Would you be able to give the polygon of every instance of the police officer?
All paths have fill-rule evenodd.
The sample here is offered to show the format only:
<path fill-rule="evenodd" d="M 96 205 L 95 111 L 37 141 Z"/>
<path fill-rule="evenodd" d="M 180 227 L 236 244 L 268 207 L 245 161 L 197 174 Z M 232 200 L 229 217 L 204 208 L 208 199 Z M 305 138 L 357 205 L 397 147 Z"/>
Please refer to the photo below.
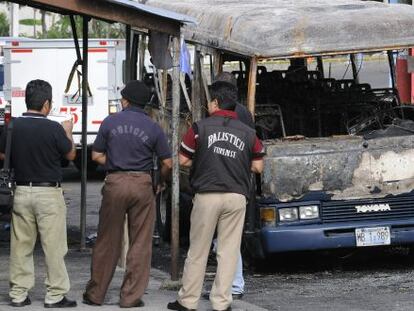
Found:
<path fill-rule="evenodd" d="M 62 177 L 61 168 L 61 158 L 64 157 L 68 160 L 73 160 L 76 155 L 72 137 L 73 121 L 66 121 L 61 124 L 46 118 L 52 107 L 52 88 L 48 82 L 41 80 L 33 80 L 26 85 L 25 96 L 27 111 L 20 117 L 12 120 L 13 124 L 11 152 L 11 163 L 15 173 L 16 187 L 12 215 L 10 261 L 10 289 L 11 305 L 15 307 L 21 307 L 32 304 L 27 292 L 34 286 L 33 252 L 38 232 L 45 257 L 47 274 L 46 283 L 47 288 L 44 305 L 47 308 L 56 308 L 75 307 L 77 302 L 65 298 L 70 288 L 69 279 L 65 265 L 64 257 L 67 252 L 66 207 L 61 186 Z M 1 138 L 0 146 L 1 158 L 4 158 L 7 130 Z"/>
<path fill-rule="evenodd" d="M 182 142 L 180 154 L 180 165 L 192 167 L 191 184 L 195 192 L 194 203 L 191 217 L 190 246 L 185 264 L 182 280 L 183 284 L 179 292 L 177 301 L 168 304 L 168 309 L 175 310 L 193 310 L 197 308 L 202 288 L 208 255 L 216 227 L 218 240 L 217 259 L 218 264 L 215 280 L 211 290 L 210 299 L 214 310 L 231 310 L 232 295 L 231 288 L 239 256 L 240 246 L 246 206 L 246 199 L 249 195 L 250 172 L 260 173 L 263 168 L 263 146 L 255 134 L 254 130 L 237 120 L 237 114 L 233 111 L 236 104 L 236 88 L 230 83 L 219 81 L 212 84 L 210 92 L 212 100 L 208 105 L 209 117 L 194 124 L 185 135 Z"/>
<path fill-rule="evenodd" d="M 126 259 L 126 270 L 120 294 L 120 307 L 139 307 L 145 305 L 141 298 L 148 284 L 151 261 L 152 247 L 152 236 L 155 220 L 155 200 L 150 173 L 153 168 L 153 159 L 154 153 L 161 161 L 161 177 L 166 178 L 172 167 L 171 153 L 166 136 L 160 127 L 147 116 L 143 109 L 150 98 L 149 91 L 143 82 L 133 80 L 127 83 L 125 87 L 121 92 L 122 97 L 121 102 L 123 108 L 121 112 L 108 116 L 102 123 L 93 146 L 92 159 L 105 167 L 107 174 L 102 192 L 103 196 L 99 218 L 97 238 L 92 257 L 91 278 L 87 285 L 83 297 L 84 303 L 92 305 L 102 305 L 110 282 L 114 273 L 121 250 L 125 215 L 128 215 L 128 232 L 130 243 Z"/>

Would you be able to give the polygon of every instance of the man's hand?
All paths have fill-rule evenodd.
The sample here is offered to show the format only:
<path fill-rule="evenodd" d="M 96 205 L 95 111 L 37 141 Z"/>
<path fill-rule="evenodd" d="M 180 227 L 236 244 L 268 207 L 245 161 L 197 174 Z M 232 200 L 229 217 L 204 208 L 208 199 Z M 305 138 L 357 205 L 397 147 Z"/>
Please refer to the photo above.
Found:
<path fill-rule="evenodd" d="M 64 129 L 66 133 L 66 134 L 70 134 L 71 136 L 73 129 L 73 121 L 71 120 L 66 120 L 61 123 L 61 124 Z"/>
<path fill-rule="evenodd" d="M 161 183 L 157 185 L 156 193 L 157 195 L 164 191 L 167 187 L 166 183 L 164 182 Z"/>
<path fill-rule="evenodd" d="M 162 184 L 165 181 L 170 179 L 172 167 L 172 158 L 169 158 L 161 160 L 161 170 L 160 172 Z"/>
<path fill-rule="evenodd" d="M 106 155 L 105 153 L 97 152 L 92 150 L 91 159 L 97 163 L 101 165 L 105 165 L 106 163 Z"/>
<path fill-rule="evenodd" d="M 251 166 L 251 172 L 255 173 L 260 174 L 263 172 L 264 164 L 263 158 L 259 160 L 253 160 Z"/>
<path fill-rule="evenodd" d="M 68 160 L 72 161 L 75 159 L 76 155 L 76 151 L 75 146 L 73 140 L 72 134 L 73 126 L 73 121 L 71 120 L 66 120 L 61 123 L 61 124 L 66 134 L 67 138 L 71 141 L 72 145 L 71 151 L 65 155 L 65 158 Z"/>

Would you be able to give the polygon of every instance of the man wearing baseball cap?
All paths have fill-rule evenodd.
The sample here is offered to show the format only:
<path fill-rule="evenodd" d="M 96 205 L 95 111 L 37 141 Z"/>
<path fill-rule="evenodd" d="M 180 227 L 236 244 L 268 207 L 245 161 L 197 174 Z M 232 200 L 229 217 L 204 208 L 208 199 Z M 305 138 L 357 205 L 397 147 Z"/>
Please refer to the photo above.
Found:
<path fill-rule="evenodd" d="M 148 284 L 151 261 L 152 247 L 152 236 L 155 220 L 155 200 L 150 172 L 153 168 L 153 158 L 155 154 L 161 161 L 161 177 L 166 178 L 172 167 L 171 153 L 166 136 L 158 124 L 151 120 L 143 110 L 150 98 L 150 92 L 143 82 L 134 80 L 127 83 L 125 87 L 121 92 L 122 97 L 121 102 L 123 110 L 106 118 L 101 125 L 94 143 L 92 153 L 92 159 L 105 168 L 107 174 L 102 192 L 103 197 L 100 212 L 97 238 L 92 257 L 91 278 L 87 285 L 83 298 L 84 303 L 92 305 L 102 305 L 109 285 L 114 273 L 121 250 L 125 215 L 128 215 L 128 232 L 130 243 L 126 259 L 126 271 L 120 293 L 120 307 L 140 307 L 145 304 L 141 299 Z"/>

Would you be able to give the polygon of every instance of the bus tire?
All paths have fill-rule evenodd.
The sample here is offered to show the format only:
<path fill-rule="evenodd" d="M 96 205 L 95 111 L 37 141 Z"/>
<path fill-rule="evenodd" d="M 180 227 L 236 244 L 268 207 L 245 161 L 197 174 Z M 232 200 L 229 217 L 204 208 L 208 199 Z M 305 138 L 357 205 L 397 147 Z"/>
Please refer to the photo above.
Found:
<path fill-rule="evenodd" d="M 171 216 L 170 191 L 168 187 L 167 189 L 160 193 L 156 197 L 156 228 L 158 235 L 162 240 L 167 242 L 170 240 L 171 222 Z"/>

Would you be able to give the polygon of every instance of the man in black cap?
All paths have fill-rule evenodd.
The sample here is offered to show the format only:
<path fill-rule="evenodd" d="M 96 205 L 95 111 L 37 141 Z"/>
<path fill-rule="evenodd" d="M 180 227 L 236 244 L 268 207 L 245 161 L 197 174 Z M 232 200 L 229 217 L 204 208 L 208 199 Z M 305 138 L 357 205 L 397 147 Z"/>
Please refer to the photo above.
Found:
<path fill-rule="evenodd" d="M 121 112 L 108 116 L 102 123 L 93 146 L 92 159 L 103 166 L 107 172 L 102 193 L 103 197 L 100 212 L 97 238 L 92 257 L 91 278 L 87 285 L 83 298 L 85 304 L 98 305 L 103 305 L 106 292 L 116 267 L 121 250 L 125 215 L 128 215 L 128 233 L 130 242 L 126 260 L 126 269 L 120 295 L 120 307 L 139 307 L 145 305 L 141 299 L 148 284 L 151 261 L 152 247 L 152 237 L 155 220 L 155 200 L 150 172 L 153 168 L 153 158 L 155 154 L 161 161 L 161 177 L 166 178 L 172 167 L 171 153 L 166 136 L 160 127 L 147 116 L 143 109 L 150 97 L 150 93 L 143 82 L 134 80 L 127 83 L 125 87 L 121 92 L 122 97 L 121 102 L 123 108 Z"/>

